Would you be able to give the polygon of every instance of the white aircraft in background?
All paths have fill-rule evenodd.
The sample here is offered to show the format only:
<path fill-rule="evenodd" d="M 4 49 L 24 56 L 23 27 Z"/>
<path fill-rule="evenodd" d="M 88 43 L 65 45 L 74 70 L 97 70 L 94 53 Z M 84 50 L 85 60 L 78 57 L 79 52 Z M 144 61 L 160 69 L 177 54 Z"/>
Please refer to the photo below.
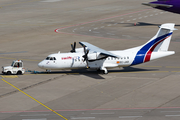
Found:
<path fill-rule="evenodd" d="M 45 60 L 41 61 L 38 65 L 40 68 L 48 70 L 72 69 L 79 69 L 83 68 L 101 70 L 104 74 L 108 74 L 107 68 L 121 67 L 125 67 L 139 64 L 143 63 L 159 58 L 171 55 L 176 53 L 173 51 L 168 51 L 168 49 L 173 31 L 173 30 L 177 30 L 174 27 L 175 23 L 167 23 L 161 25 L 156 35 L 146 43 L 143 45 L 129 49 L 112 51 L 107 51 L 97 47 L 89 43 L 85 42 L 78 42 L 84 47 L 82 48 L 74 48 L 76 47 L 76 43 L 75 42 L 73 46 L 71 43 L 72 50 L 68 53 L 58 53 L 49 55 Z"/>

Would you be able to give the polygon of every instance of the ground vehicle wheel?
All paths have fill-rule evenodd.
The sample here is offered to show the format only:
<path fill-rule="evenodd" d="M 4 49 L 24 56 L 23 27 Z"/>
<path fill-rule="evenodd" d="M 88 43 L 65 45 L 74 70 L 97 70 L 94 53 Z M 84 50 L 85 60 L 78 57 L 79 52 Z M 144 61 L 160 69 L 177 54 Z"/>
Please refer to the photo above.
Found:
<path fill-rule="evenodd" d="M 22 73 L 23 72 L 19 71 L 18 70 L 17 75 L 22 75 Z"/>
<path fill-rule="evenodd" d="M 11 72 L 9 71 L 8 70 L 6 74 L 8 75 L 11 75 Z"/>

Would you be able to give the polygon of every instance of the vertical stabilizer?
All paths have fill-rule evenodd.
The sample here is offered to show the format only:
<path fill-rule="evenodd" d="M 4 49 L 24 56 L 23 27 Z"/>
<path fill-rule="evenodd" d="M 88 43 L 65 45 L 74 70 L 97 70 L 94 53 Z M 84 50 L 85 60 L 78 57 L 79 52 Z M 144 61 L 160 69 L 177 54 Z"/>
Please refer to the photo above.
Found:
<path fill-rule="evenodd" d="M 171 38 L 173 31 L 173 30 L 177 30 L 174 28 L 175 24 L 173 23 L 165 23 L 167 24 L 162 24 L 159 29 L 156 35 L 146 43 L 140 47 L 140 49 L 137 53 L 133 63 L 132 64 L 132 65 L 139 64 L 145 62 L 147 62 L 155 58 L 152 58 L 152 53 L 159 52 L 167 52 L 168 54 L 168 50 Z M 160 55 L 159 58 L 161 57 Z"/>
<path fill-rule="evenodd" d="M 145 44 L 143 45 L 141 50 L 147 50 L 145 51 L 151 50 L 152 52 L 155 51 L 153 52 L 158 51 L 167 51 L 169 47 L 170 42 L 173 31 L 173 30 L 177 30 L 174 27 L 175 24 L 173 23 L 169 23 L 161 25 L 156 35 Z"/>

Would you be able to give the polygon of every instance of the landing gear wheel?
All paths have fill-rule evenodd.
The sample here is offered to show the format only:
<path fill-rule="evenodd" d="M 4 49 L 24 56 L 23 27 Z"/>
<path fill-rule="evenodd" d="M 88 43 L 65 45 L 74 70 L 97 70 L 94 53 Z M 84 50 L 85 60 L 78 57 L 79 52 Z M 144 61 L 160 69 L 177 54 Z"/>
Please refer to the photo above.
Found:
<path fill-rule="evenodd" d="M 46 71 L 48 75 L 51 71 L 52 70 L 46 70 Z"/>
<path fill-rule="evenodd" d="M 98 70 L 100 70 L 102 74 L 108 74 L 108 72 L 106 68 L 103 67 Z"/>
<path fill-rule="evenodd" d="M 103 69 L 103 74 L 108 74 L 108 72 L 104 70 Z"/>

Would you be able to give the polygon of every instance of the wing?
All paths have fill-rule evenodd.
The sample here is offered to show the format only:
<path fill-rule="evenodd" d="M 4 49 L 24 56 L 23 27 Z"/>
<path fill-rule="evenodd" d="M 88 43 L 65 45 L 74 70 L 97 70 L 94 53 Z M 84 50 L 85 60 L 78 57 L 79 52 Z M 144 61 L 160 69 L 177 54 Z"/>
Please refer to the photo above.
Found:
<path fill-rule="evenodd" d="M 151 3 L 143 3 L 141 4 L 153 7 L 164 7 L 169 8 L 174 6 L 172 5 L 163 4 Z"/>
<path fill-rule="evenodd" d="M 99 52 L 101 56 L 102 55 L 109 57 L 109 56 L 112 57 L 117 58 L 121 57 L 110 52 L 103 49 L 97 47 L 89 43 L 85 42 L 79 42 L 79 44 L 81 44 L 83 46 L 88 47 L 86 48 L 90 51 L 97 52 Z"/>

